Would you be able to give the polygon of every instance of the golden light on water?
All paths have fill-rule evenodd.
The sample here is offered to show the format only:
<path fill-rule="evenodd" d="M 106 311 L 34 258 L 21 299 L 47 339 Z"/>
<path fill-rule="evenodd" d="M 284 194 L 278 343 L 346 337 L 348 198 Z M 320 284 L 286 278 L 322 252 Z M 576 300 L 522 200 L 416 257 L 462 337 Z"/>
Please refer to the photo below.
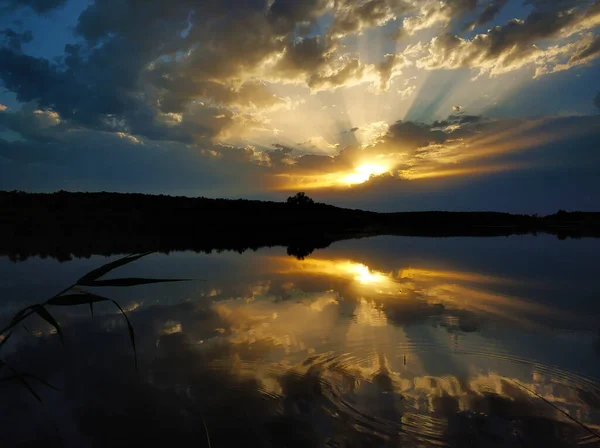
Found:
<path fill-rule="evenodd" d="M 304 260 L 297 260 L 286 257 L 274 257 L 279 274 L 292 275 L 306 275 L 327 276 L 345 281 L 352 290 L 365 298 L 409 301 L 413 300 L 422 301 L 433 305 L 440 304 L 452 309 L 468 310 L 480 314 L 493 315 L 526 326 L 531 324 L 529 315 L 549 316 L 553 313 L 543 306 L 497 290 L 500 286 L 517 284 L 515 280 L 471 272 L 413 267 L 408 267 L 386 272 L 374 269 L 365 264 L 347 259 L 330 260 L 312 258 Z"/>
<path fill-rule="evenodd" d="M 372 271 L 365 265 L 358 263 L 347 263 L 346 268 L 350 273 L 355 273 L 354 279 L 361 284 L 373 284 L 385 282 L 389 278 L 383 274 L 376 271 Z"/>
<path fill-rule="evenodd" d="M 364 264 L 348 260 L 329 260 L 319 259 L 295 260 L 288 257 L 276 257 L 275 260 L 278 266 L 282 267 L 279 273 L 290 274 L 303 273 L 318 274 L 322 274 L 354 281 L 358 285 L 376 286 L 380 288 L 385 285 L 394 285 L 390 273 L 386 273 L 371 269 Z"/>
<path fill-rule="evenodd" d="M 413 279 L 421 281 L 436 280 L 440 281 L 443 279 L 453 280 L 454 282 L 459 281 L 475 283 L 504 284 L 513 284 L 518 283 L 511 279 L 503 278 L 495 276 L 479 274 L 477 273 L 446 270 L 423 269 L 410 267 L 408 268 L 400 269 L 398 272 L 398 277 L 402 279 Z"/>

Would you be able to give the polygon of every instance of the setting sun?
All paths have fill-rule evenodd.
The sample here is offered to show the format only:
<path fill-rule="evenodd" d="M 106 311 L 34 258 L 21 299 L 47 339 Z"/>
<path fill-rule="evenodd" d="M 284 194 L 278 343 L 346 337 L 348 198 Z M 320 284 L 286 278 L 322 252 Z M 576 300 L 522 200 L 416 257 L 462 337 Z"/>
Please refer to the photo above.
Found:
<path fill-rule="evenodd" d="M 388 170 L 381 166 L 373 164 L 364 164 L 356 168 L 354 172 L 341 178 L 339 182 L 349 185 L 359 184 L 367 181 L 373 176 L 380 175 L 386 172 Z"/>
<path fill-rule="evenodd" d="M 301 174 L 297 175 L 281 174 L 275 176 L 281 179 L 289 179 L 280 188 L 284 190 L 307 189 L 335 188 L 338 187 L 349 187 L 367 182 L 373 176 L 381 175 L 389 171 L 389 168 L 376 164 L 363 164 L 350 171 L 344 171 L 321 174 Z"/>

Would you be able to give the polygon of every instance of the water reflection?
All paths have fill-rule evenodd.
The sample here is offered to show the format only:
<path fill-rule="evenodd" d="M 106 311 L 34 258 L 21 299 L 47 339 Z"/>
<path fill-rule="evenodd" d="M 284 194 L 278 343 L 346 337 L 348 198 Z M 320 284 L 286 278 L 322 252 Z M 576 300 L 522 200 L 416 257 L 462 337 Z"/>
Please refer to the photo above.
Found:
<path fill-rule="evenodd" d="M 57 423 L 71 446 L 122 446 L 154 443 L 209 445 L 202 421 L 205 421 L 212 446 L 538 446 L 600 445 L 600 439 L 563 416 L 549 402 L 573 416 L 593 431 L 600 432 L 600 390 L 594 375 L 600 364 L 594 353 L 598 336 L 593 312 L 570 308 L 567 299 L 562 306 L 551 306 L 548 301 L 531 299 L 547 295 L 549 283 L 483 268 L 480 272 L 463 262 L 452 267 L 453 255 L 407 262 L 378 251 L 367 254 L 332 249 L 303 260 L 278 255 L 276 250 L 240 255 L 204 256 L 208 281 L 171 294 L 143 287 L 141 296 L 131 298 L 128 308 L 138 336 L 141 379 L 132 373 L 125 328 L 117 315 L 101 313 L 93 319 L 67 310 L 60 318 L 70 324 L 65 334 L 70 347 L 66 355 L 41 322 L 30 326 L 40 337 L 27 336 L 10 357 L 14 365 L 40 373 L 62 386 L 67 396 L 45 390 L 41 392 L 59 417 Z M 10 390 L 2 407 L 8 441 L 21 440 L 17 423 L 29 420 L 36 407 L 21 390 Z M 155 258 L 163 270 L 178 260 L 176 256 Z M 211 263 L 221 266 L 212 275 Z"/>

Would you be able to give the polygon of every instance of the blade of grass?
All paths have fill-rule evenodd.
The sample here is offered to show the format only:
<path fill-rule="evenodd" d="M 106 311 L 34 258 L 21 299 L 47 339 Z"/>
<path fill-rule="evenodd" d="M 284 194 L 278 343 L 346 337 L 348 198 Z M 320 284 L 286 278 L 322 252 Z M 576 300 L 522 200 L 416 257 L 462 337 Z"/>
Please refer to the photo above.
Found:
<path fill-rule="evenodd" d="M 22 324 L 21 325 L 21 326 L 26 332 L 32 336 L 36 337 L 35 336 L 33 333 L 26 325 Z"/>
<path fill-rule="evenodd" d="M 112 270 L 116 268 L 132 262 L 152 253 L 151 251 L 136 255 L 129 255 L 125 257 L 115 261 L 111 262 L 91 271 L 83 276 L 77 281 L 76 285 L 89 285 L 89 283 L 94 281 Z"/>
<path fill-rule="evenodd" d="M 9 332 L 0 342 L 0 348 L 8 341 L 12 334 L 12 332 Z"/>
<path fill-rule="evenodd" d="M 99 295 L 84 291 L 80 294 L 71 294 L 50 299 L 47 303 L 48 305 L 61 306 L 71 306 L 85 304 L 91 305 L 96 302 L 109 301 L 115 304 L 126 321 L 131 342 L 134 353 L 136 372 L 138 368 L 137 351 L 135 341 L 135 333 L 132 325 L 124 310 L 122 308 L 116 301 Z"/>
<path fill-rule="evenodd" d="M 0 382 L 6 382 L 14 380 L 18 380 L 21 381 L 26 378 L 30 378 L 40 382 L 47 387 L 52 389 L 56 391 L 60 391 L 60 389 L 41 378 L 35 375 L 27 373 L 17 373 L 15 372 L 12 376 L 8 376 L 1 379 L 0 378 Z M 13 370 L 15 369 L 10 369 Z"/>
<path fill-rule="evenodd" d="M 569 419 L 574 422 L 587 431 L 591 434 L 600 439 L 600 433 L 597 432 L 573 417 L 565 411 L 561 409 L 545 398 L 533 390 L 523 385 L 517 381 L 513 380 L 511 381 L 516 384 L 523 389 L 527 391 L 551 406 L 556 410 L 561 413 Z"/>
<path fill-rule="evenodd" d="M 64 347 L 64 336 L 61 329 L 59 324 L 49 312 L 41 305 L 32 305 L 32 310 L 36 313 L 43 319 L 45 320 L 51 325 L 55 328 L 60 338 L 62 344 Z"/>
<path fill-rule="evenodd" d="M 10 380 L 15 379 L 22 383 L 25 388 L 38 400 L 47 416 L 52 420 L 52 416 L 50 415 L 41 398 L 26 380 L 25 377 L 30 377 L 35 379 L 41 382 L 47 386 L 58 391 L 61 390 L 42 379 L 34 375 L 30 374 L 22 374 L 18 372 L 13 368 L 9 368 L 13 374 L 12 378 L 11 376 L 0 381 L 6 381 Z M 60 432 L 54 421 L 52 421 L 52 425 L 56 433 L 57 438 L 58 446 L 63 446 L 62 436 L 61 438 Z"/>
<path fill-rule="evenodd" d="M 43 402 L 41 398 L 35 391 L 27 381 L 21 375 L 16 372 L 14 372 L 16 377 L 31 394 L 43 405 Z"/>
<path fill-rule="evenodd" d="M 25 388 L 38 400 L 41 405 L 43 410 L 51 420 L 53 420 L 51 415 L 50 415 L 41 398 L 26 380 L 25 377 L 30 377 L 35 379 L 41 382 L 47 386 L 58 391 L 61 390 L 42 379 L 34 375 L 30 374 L 22 374 L 18 372 L 13 368 L 10 369 L 14 376 L 6 378 L 0 381 L 3 381 L 11 379 L 15 379 L 22 383 Z M 52 421 L 52 425 L 56 433 L 57 441 L 59 446 L 63 446 L 63 441 L 56 423 Z"/>
<path fill-rule="evenodd" d="M 20 375 L 26 378 L 31 378 L 56 391 L 60 391 L 61 390 L 57 387 L 48 382 L 42 378 L 36 375 L 28 373 L 23 373 Z"/>
<path fill-rule="evenodd" d="M 35 312 L 32 311 L 32 307 L 28 307 L 18 312 L 13 318 L 8 326 L 0 330 L 0 334 L 3 334 L 10 330 L 17 325 L 22 321 L 29 316 Z"/>
<path fill-rule="evenodd" d="M 100 287 L 104 286 L 125 287 L 156 283 L 175 282 L 185 281 L 189 281 L 192 279 L 159 279 L 137 278 L 117 278 L 119 279 L 100 280 L 89 282 L 86 286 L 93 286 Z"/>
<path fill-rule="evenodd" d="M 11 325 L 14 325 L 20 322 L 24 319 L 26 313 L 31 310 L 30 306 L 21 310 L 14 315 L 11 321 Z"/>
<path fill-rule="evenodd" d="M 204 419 L 204 417 L 202 417 L 202 420 L 206 435 L 208 444 L 208 448 L 211 448 L 211 443 L 210 438 L 207 427 L 206 423 Z"/>
<path fill-rule="evenodd" d="M 117 307 L 125 319 L 128 327 L 128 330 L 132 346 L 134 352 L 134 356 L 135 368 L 136 372 L 138 371 L 138 367 L 137 352 L 135 341 L 135 333 L 130 321 L 126 314 L 119 304 L 114 300 L 111 300 Z"/>
<path fill-rule="evenodd" d="M 95 302 L 107 301 L 111 300 L 102 296 L 86 292 L 78 294 L 69 294 L 56 297 L 51 299 L 46 302 L 47 305 L 60 306 L 73 306 L 85 304 L 91 304 Z"/>

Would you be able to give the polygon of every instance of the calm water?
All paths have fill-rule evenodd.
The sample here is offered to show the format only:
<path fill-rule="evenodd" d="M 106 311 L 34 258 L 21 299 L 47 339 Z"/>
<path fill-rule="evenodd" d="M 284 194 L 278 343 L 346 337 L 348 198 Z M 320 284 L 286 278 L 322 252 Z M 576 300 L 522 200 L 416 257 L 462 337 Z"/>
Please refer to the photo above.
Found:
<path fill-rule="evenodd" d="M 43 407 L 17 382 L 2 383 L 0 446 L 16 446 L 19 442 L 54 439 L 58 428 L 65 446 L 210 446 L 309 446 L 600 446 L 600 439 L 589 431 L 600 432 L 600 295 L 598 291 L 600 240 L 589 239 L 561 241 L 549 236 L 515 236 L 508 238 L 423 238 L 379 237 L 337 243 L 302 260 L 287 256 L 283 247 L 244 253 L 197 254 L 193 253 L 152 254 L 111 273 L 109 277 L 199 278 L 205 281 L 138 286 L 130 288 L 95 288 L 95 292 L 117 300 L 128 312 L 135 329 L 140 365 L 136 375 L 125 322 L 111 304 L 97 304 L 92 318 L 88 306 L 49 309 L 64 328 L 66 348 L 62 347 L 49 325 L 32 317 L 2 349 L 3 359 L 19 370 L 35 373 L 62 389 L 59 393 L 30 380 L 44 402 Z M 116 258 L 95 257 L 65 263 L 33 258 L 19 264 L 0 259 L 0 317 L 4 323 L 23 306 L 43 301 L 94 268 Z M 591 431 L 565 417 L 556 407 L 572 416 Z"/>

